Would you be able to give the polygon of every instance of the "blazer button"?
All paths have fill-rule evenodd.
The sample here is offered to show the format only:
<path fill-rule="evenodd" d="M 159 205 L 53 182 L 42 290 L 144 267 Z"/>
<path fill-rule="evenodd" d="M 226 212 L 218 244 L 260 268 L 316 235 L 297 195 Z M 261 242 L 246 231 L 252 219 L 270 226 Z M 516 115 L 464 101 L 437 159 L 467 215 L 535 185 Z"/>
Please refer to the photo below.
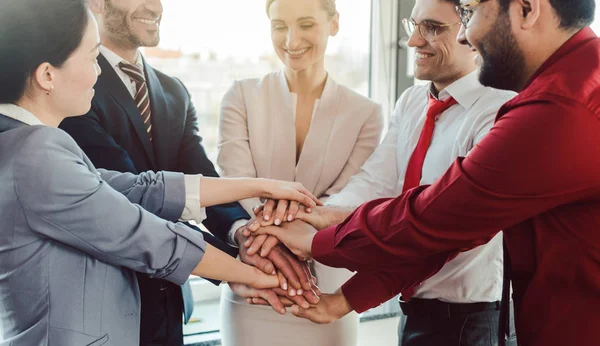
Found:
<path fill-rule="evenodd" d="M 132 318 L 136 315 L 132 312 L 126 314 L 126 318 Z"/>
<path fill-rule="evenodd" d="M 168 228 L 173 231 L 177 228 L 176 227 L 174 223 L 169 221 L 168 223 L 167 221 L 167 228 Z"/>

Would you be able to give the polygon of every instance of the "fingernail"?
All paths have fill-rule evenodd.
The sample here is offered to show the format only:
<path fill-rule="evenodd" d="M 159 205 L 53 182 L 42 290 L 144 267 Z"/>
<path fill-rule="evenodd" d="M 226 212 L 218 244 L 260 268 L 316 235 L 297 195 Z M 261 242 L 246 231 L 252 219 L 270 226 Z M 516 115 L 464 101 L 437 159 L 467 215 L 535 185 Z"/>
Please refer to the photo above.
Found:
<path fill-rule="evenodd" d="M 296 295 L 296 291 L 293 289 L 291 289 L 289 293 L 291 297 L 297 296 Z"/>
<path fill-rule="evenodd" d="M 248 240 L 247 239 L 244 243 L 244 246 L 249 246 L 250 245 L 250 241 Z"/>
<path fill-rule="evenodd" d="M 287 221 L 292 221 L 293 220 L 293 216 L 291 215 L 289 215 L 287 219 L 289 220 Z"/>
<path fill-rule="evenodd" d="M 300 290 L 297 290 L 296 294 L 297 292 L 297 295 L 302 295 L 303 293 L 302 289 L 298 289 Z"/>
<path fill-rule="evenodd" d="M 265 221 L 268 221 L 270 219 L 269 215 L 264 215 L 264 217 L 263 217 Z"/>
<path fill-rule="evenodd" d="M 287 283 L 284 282 L 282 285 L 282 289 L 285 290 L 287 290 L 288 286 L 287 287 Z"/>
<path fill-rule="evenodd" d="M 275 219 L 275 223 L 274 221 L 275 225 L 280 225 L 281 222 L 280 219 Z"/>

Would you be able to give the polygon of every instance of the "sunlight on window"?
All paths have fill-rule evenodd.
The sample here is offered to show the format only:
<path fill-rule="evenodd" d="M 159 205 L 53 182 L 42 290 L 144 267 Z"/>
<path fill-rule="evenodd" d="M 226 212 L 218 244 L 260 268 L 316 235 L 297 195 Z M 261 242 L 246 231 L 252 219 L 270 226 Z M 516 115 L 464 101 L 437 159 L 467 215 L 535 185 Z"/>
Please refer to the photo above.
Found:
<path fill-rule="evenodd" d="M 145 56 L 154 67 L 183 81 L 190 93 L 199 118 L 199 126 L 209 158 L 216 159 L 216 149 L 219 106 L 222 97 L 235 79 L 258 78 L 283 67 L 272 49 L 270 34 L 270 24 L 266 14 L 264 0 L 163 0 L 164 13 L 161 28 L 161 41 L 159 47 L 144 50 Z M 370 15 L 370 1 L 338 0 L 337 4 L 340 15 L 340 31 L 338 35 L 330 39 L 326 59 L 326 68 L 336 81 L 364 95 L 368 95 L 369 85 Z"/>

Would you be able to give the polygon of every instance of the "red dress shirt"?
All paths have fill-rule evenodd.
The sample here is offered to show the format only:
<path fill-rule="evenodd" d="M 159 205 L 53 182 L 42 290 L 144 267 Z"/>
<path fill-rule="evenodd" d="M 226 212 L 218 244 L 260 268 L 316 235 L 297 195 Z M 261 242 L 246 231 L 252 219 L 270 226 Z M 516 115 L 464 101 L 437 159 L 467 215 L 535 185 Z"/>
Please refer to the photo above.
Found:
<path fill-rule="evenodd" d="M 447 262 L 459 253 L 486 243 L 499 231 L 503 230 L 511 258 L 517 330 L 520 345 L 600 345 L 600 40 L 588 27 L 574 36 L 546 61 L 520 94 L 500 109 L 494 127 L 466 158 L 459 158 L 435 184 L 412 189 L 396 198 L 379 199 L 364 204 L 342 223 L 319 232 L 313 240 L 312 252 L 315 259 L 327 265 L 354 270 L 358 273 L 341 288 L 353 308 L 359 312 L 372 308 L 433 275 Z"/>

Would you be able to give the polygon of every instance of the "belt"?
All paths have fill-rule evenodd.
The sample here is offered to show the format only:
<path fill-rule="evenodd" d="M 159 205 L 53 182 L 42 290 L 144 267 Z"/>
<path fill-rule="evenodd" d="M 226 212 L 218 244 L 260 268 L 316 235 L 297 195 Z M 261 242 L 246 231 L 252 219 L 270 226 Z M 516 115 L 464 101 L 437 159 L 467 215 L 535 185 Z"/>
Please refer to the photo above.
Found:
<path fill-rule="evenodd" d="M 490 310 L 500 310 L 500 301 L 492 302 L 464 303 L 448 303 L 435 299 L 427 299 L 411 298 L 409 302 L 405 302 L 400 299 L 399 300 L 400 307 L 404 315 L 409 316 L 431 317 L 450 318 L 457 316 L 462 316 L 469 314 Z"/>

